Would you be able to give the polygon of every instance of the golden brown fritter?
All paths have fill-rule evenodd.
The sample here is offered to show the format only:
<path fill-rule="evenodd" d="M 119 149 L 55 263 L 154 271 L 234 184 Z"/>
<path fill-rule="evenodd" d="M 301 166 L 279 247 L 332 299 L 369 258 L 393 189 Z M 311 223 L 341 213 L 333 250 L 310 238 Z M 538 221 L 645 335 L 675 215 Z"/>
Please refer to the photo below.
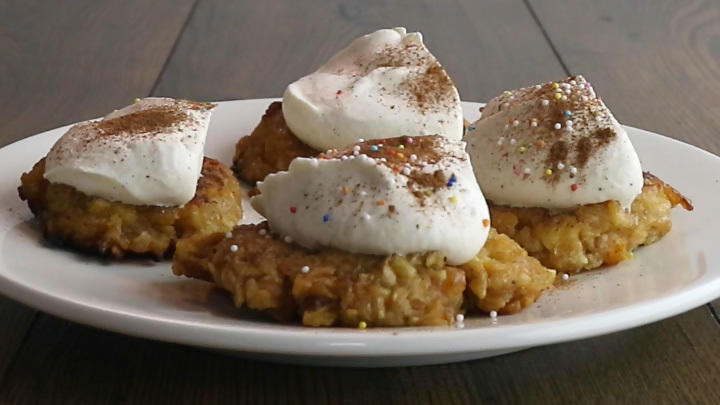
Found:
<path fill-rule="evenodd" d="M 24 173 L 21 178 L 21 185 L 18 190 L 21 199 L 27 201 L 31 210 L 38 219 L 46 238 L 81 249 L 119 258 L 128 254 L 153 256 L 161 258 L 171 253 L 178 239 L 201 234 L 229 231 L 242 217 L 240 185 L 227 167 L 213 159 L 205 158 L 195 197 L 183 207 L 167 207 L 130 205 L 87 195 L 68 185 L 52 183 L 44 179 L 45 159 L 40 160 L 29 173 Z"/>
<path fill-rule="evenodd" d="M 297 157 L 311 157 L 316 155 L 320 152 L 305 144 L 296 137 L 287 126 L 283 116 L 281 102 L 273 102 L 267 109 L 260 122 L 250 135 L 242 138 L 237 142 L 233 163 L 233 169 L 238 178 L 252 185 L 264 179 L 267 174 L 287 170 L 291 161 Z"/>
<path fill-rule="evenodd" d="M 632 257 L 633 250 L 642 245 L 654 243 L 665 235 L 672 228 L 670 213 L 673 207 L 680 205 L 689 211 L 693 208 L 689 200 L 684 197 L 674 189 L 649 173 L 645 173 L 645 183 L 641 194 L 635 199 L 628 213 L 615 201 L 580 206 L 567 213 L 554 213 L 544 208 L 518 208 L 490 204 L 491 222 L 498 231 L 508 235 L 546 266 L 562 272 L 573 273 L 596 268 L 605 265 L 613 265 Z"/>
<path fill-rule="evenodd" d="M 435 252 L 385 256 L 354 254 L 334 249 L 311 251 L 292 243 L 286 243 L 270 233 L 266 224 L 238 226 L 229 238 L 222 234 L 209 235 L 177 248 L 192 250 L 175 256 L 173 267 L 175 274 L 194 276 L 209 274 L 216 284 L 232 293 L 236 306 L 265 311 L 280 320 L 290 320 L 297 317 L 307 326 L 324 326 L 339 325 L 355 327 L 364 322 L 369 326 L 411 326 L 446 325 L 452 323 L 458 313 L 464 312 L 463 303 L 467 295 L 466 307 L 487 311 L 495 310 L 501 313 L 514 313 L 531 304 L 553 283 L 555 272 L 545 268 L 535 259 L 530 257 L 512 240 L 492 231 L 487 245 L 469 264 L 450 267 L 442 254 Z M 189 263 L 182 262 L 182 256 L 192 256 L 195 260 Z"/>

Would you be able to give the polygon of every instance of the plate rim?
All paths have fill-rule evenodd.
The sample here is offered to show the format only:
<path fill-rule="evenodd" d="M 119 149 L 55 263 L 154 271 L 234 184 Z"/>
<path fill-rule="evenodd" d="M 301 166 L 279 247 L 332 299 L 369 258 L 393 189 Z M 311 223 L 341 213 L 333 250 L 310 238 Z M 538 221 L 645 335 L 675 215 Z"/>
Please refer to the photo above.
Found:
<path fill-rule="evenodd" d="M 365 330 L 346 328 L 329 328 L 313 329 L 300 326 L 294 330 L 269 329 L 262 326 L 250 325 L 225 326 L 199 322 L 177 320 L 110 309 L 77 301 L 35 289 L 12 278 L 6 267 L 0 266 L 0 293 L 41 311 L 75 322 L 128 335 L 168 342 L 215 349 L 286 355 L 377 358 L 384 357 L 417 356 L 468 353 L 507 349 L 512 349 L 551 344 L 603 335 L 644 325 L 688 311 L 720 297 L 720 276 L 697 285 L 684 288 L 664 296 L 596 313 L 579 315 L 517 325 L 501 325 L 504 338 L 499 340 L 493 326 L 463 329 L 451 328 L 376 328 Z M 646 130 L 624 126 L 645 135 L 660 138 L 704 154 L 709 158 L 720 160 L 718 156 L 693 145 Z M 0 153 L 9 148 L 15 148 L 32 139 L 70 126 L 66 125 L 26 137 L 1 148 Z M 231 100 L 215 102 L 219 104 L 239 102 L 269 102 L 277 99 L 263 98 L 259 99 Z M 464 108 L 478 108 L 482 103 L 463 102 Z"/>

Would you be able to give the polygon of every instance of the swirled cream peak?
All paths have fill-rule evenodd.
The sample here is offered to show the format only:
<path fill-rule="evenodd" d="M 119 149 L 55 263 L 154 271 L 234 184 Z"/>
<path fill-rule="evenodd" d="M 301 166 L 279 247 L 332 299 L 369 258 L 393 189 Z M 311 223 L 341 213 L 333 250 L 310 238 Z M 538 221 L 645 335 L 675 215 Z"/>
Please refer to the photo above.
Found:
<path fill-rule="evenodd" d="M 273 231 L 307 248 L 332 247 L 353 253 L 387 255 L 431 251 L 442 251 L 451 265 L 465 263 L 478 253 L 487 239 L 489 228 L 489 214 L 483 195 L 475 179 L 463 142 L 450 140 L 437 136 L 413 138 L 394 138 L 363 142 L 343 151 L 330 151 L 315 158 L 295 158 L 287 171 L 269 175 L 257 185 L 261 193 L 251 200 L 252 205 L 267 218 Z"/>
<path fill-rule="evenodd" d="M 541 207 L 553 209 L 567 209 L 575 206 L 615 200 L 627 209 L 642 190 L 643 178 L 639 159 L 627 134 L 587 81 L 581 75 L 563 80 L 506 92 L 490 101 L 483 111 L 482 117 L 468 128 L 466 140 L 477 178 L 488 199 L 496 204 L 523 207 Z"/>
<path fill-rule="evenodd" d="M 213 104 L 166 98 L 145 98 L 131 105 L 108 114 L 102 120 L 81 122 L 71 127 L 53 146 L 46 159 L 45 178 L 51 182 L 67 184 L 88 195 L 135 205 L 177 206 L 185 204 L 193 198 L 202 167 L 204 145 Z"/>
<path fill-rule="evenodd" d="M 347 146 L 360 140 L 387 138 L 389 134 L 404 136 L 440 135 L 451 139 L 460 140 L 463 132 L 463 122 L 460 98 L 452 81 L 438 61 L 424 45 L 420 33 L 407 33 L 404 27 L 380 30 L 356 39 L 313 73 L 287 86 L 283 99 L 283 114 L 288 126 L 298 138 L 310 146 L 320 150 Z"/>

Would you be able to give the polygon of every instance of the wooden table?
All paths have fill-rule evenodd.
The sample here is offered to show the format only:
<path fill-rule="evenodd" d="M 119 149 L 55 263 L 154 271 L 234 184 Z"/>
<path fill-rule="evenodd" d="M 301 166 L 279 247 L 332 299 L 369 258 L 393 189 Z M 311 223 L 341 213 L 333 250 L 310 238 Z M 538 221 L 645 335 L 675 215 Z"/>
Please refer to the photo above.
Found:
<path fill-rule="evenodd" d="M 353 38 L 380 27 L 403 26 L 423 32 L 428 46 L 449 70 L 465 100 L 486 100 L 504 90 L 580 73 L 588 77 L 622 123 L 663 133 L 719 154 L 720 90 L 720 3 L 711 1 L 473 0 L 378 0 L 320 1 L 120 0 L 105 2 L 79 0 L 60 5 L 39 1 L 0 1 L 0 140 L 2 145 L 60 125 L 94 117 L 148 94 L 211 100 L 280 96 L 286 84 L 309 72 Z M 392 369 L 339 369 L 287 366 L 249 361 L 195 349 L 119 335 L 64 321 L 0 297 L 0 404 L 203 404 L 216 402 L 266 404 L 464 403 L 591 404 L 625 403 L 642 404 L 720 404 L 720 357 L 716 345 L 720 336 L 716 302 L 651 325 L 602 337 L 539 348 L 485 360 L 438 366 Z"/>

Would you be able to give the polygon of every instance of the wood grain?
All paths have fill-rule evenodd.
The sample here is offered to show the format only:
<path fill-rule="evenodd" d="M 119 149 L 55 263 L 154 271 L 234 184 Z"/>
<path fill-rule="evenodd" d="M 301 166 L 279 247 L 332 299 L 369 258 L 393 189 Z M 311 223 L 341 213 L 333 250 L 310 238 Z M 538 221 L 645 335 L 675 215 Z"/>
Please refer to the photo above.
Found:
<path fill-rule="evenodd" d="M 192 1 L 159 1 L 148 3 L 139 0 L 99 2 L 89 0 L 75 1 L 64 6 L 49 7 L 46 2 L 34 1 L 0 1 L 0 117 L 0 146 L 52 127 L 100 115 L 129 102 L 135 97 L 149 93 L 191 9 Z M 35 311 L 0 296 L 0 380 L 28 330 Z M 29 169 L 33 162 L 28 162 Z"/>
<path fill-rule="evenodd" d="M 149 94 L 192 8 L 193 0 L 169 0 L 148 2 L 140 0 L 99 2 L 91 0 L 74 1 L 70 4 L 49 7 L 47 2 L 37 0 L 25 1 L 5 1 L 0 1 L 0 56 L 0 140 L 3 145 L 53 127 L 99 116 L 129 103 L 135 98 Z"/>
<path fill-rule="evenodd" d="M 720 40 L 720 3 L 711 0 L 663 1 L 650 0 L 632 1 L 615 0 L 598 2 L 590 0 L 567 2 L 530 0 L 531 5 L 562 59 L 573 74 L 584 74 L 593 84 L 620 122 L 660 133 L 691 143 L 716 154 L 720 154 L 720 138 L 715 134 L 720 125 L 720 51 L 717 45 Z"/>
<path fill-rule="evenodd" d="M 720 385 L 720 361 L 716 355 L 717 327 L 708 318 L 707 308 L 703 307 L 681 316 L 629 331 L 598 338 L 533 349 L 496 358 L 439 366 L 387 369 L 345 369 L 290 366 L 250 361 L 231 356 L 127 337 L 72 324 L 50 317 L 40 319 L 0 388 L 0 404 L 56 403 L 71 404 L 141 403 L 173 405 L 207 403 L 268 404 L 476 404 L 480 403 L 579 404 L 629 403 L 638 404 L 671 404 L 720 403 L 719 391 L 711 388 Z"/>
<path fill-rule="evenodd" d="M 26 334 L 35 316 L 35 311 L 23 305 L 0 296 L 0 329 L 0 381 L 2 381 L 6 371 L 12 361 Z"/>
<path fill-rule="evenodd" d="M 720 49 L 717 45 L 720 40 L 720 3 L 712 1 L 660 1 L 648 0 L 628 2 L 621 0 L 597 2 L 590 0 L 570 2 L 551 2 L 530 0 L 531 5 L 560 55 L 572 74 L 583 74 L 590 80 L 617 117 L 623 123 L 657 132 L 695 145 L 716 154 L 720 154 L 720 137 L 716 134 L 720 126 Z M 711 303 L 716 313 L 720 313 L 720 300 Z"/>
<path fill-rule="evenodd" d="M 287 84 L 311 72 L 354 38 L 380 28 L 402 26 L 422 32 L 427 45 L 451 74 L 465 100 L 486 100 L 516 83 L 530 83 L 557 75 L 560 65 L 540 34 L 540 30 L 520 0 L 496 2 L 464 0 L 461 4 L 454 1 L 410 0 L 393 1 L 383 0 L 315 1 L 311 3 L 288 0 L 265 2 L 262 7 L 251 6 L 256 3 L 250 0 L 229 2 L 209 0 L 200 2 L 178 44 L 156 89 L 156 95 L 214 100 L 281 96 Z"/>
<path fill-rule="evenodd" d="M 0 319 L 10 321 L 0 326 L 0 370 L 7 368 L 0 387 L 0 404 L 111 403 L 187 404 L 220 402 L 258 404 L 288 403 L 311 404 L 471 404 L 484 403 L 581 404 L 630 403 L 635 404 L 720 403 L 720 361 L 716 348 L 719 329 L 708 306 L 668 320 L 613 335 L 533 349 L 496 358 L 442 366 L 369 370 L 283 366 L 118 335 L 66 322 L 47 315 L 40 316 L 18 352 L 12 356 L 33 314 L 0 301 Z M 311 71 L 355 36 L 383 26 L 403 25 L 424 32 L 427 44 L 453 76 L 465 100 L 485 100 L 506 89 L 563 76 L 563 67 L 522 1 L 332 1 L 302 2 L 287 0 L 267 2 L 199 0 L 152 94 L 203 99 L 225 99 L 279 96 L 287 83 Z M 27 6 L 0 1 L 0 84 L 11 83 L 9 90 L 0 90 L 0 140 L 6 142 L 52 126 L 98 115 L 150 91 L 191 8 L 190 2 L 144 4 L 77 2 L 49 13 L 38 3 Z M 529 5 L 571 73 L 585 73 L 623 122 L 680 138 L 718 153 L 720 142 L 712 133 L 717 123 L 717 62 L 717 6 L 709 2 L 584 2 L 532 1 Z"/>

